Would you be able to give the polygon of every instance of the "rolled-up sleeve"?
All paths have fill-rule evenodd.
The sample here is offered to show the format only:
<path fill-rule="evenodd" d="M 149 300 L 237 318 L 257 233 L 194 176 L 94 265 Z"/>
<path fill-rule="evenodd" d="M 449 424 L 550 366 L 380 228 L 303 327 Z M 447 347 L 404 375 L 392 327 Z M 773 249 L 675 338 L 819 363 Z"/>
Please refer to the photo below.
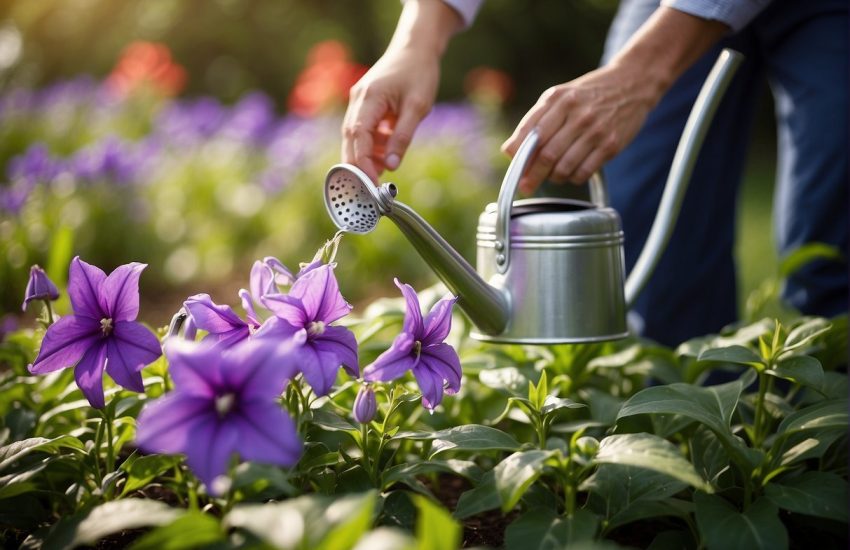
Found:
<path fill-rule="evenodd" d="M 739 31 L 751 21 L 769 4 L 772 0 L 662 0 L 661 5 L 702 18 L 719 21 L 726 24 L 734 31 Z"/>
<path fill-rule="evenodd" d="M 441 0 L 446 4 L 450 6 L 458 12 L 462 18 L 465 26 L 467 28 L 473 23 L 478 12 L 484 0 Z"/>

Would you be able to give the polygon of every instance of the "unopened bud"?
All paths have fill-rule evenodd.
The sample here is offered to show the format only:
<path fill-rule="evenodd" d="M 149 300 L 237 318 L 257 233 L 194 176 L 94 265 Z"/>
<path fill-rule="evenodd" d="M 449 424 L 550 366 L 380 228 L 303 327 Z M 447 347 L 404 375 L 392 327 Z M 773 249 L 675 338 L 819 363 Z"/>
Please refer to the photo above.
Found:
<path fill-rule="evenodd" d="M 362 385 L 355 399 L 353 409 L 353 414 L 355 419 L 358 423 L 365 424 L 371 421 L 375 416 L 377 409 L 376 395 L 370 385 Z"/>

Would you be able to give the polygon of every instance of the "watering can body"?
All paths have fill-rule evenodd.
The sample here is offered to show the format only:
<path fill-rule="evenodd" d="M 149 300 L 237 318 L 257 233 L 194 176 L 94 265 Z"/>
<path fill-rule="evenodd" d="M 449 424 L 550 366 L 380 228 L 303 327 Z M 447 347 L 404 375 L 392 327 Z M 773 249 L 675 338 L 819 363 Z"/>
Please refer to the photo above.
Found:
<path fill-rule="evenodd" d="M 597 173 L 589 180 L 591 202 L 562 199 L 515 199 L 519 181 L 536 148 L 539 137 L 535 129 L 529 133 L 512 160 L 502 184 L 497 202 L 487 205 L 478 222 L 476 268 L 472 266 L 411 208 L 395 198 L 399 190 L 390 182 L 378 187 L 357 167 L 342 163 L 331 168 L 325 180 L 325 205 L 336 226 L 345 231 L 364 234 L 372 231 L 381 217 L 390 218 L 439 277 L 458 298 L 458 304 L 476 326 L 470 335 L 479 340 L 502 343 L 551 344 L 606 341 L 627 336 L 626 312 L 652 272 L 670 236 L 699 149 L 718 103 L 743 56 L 725 49 L 695 103 L 676 152 L 660 207 L 646 244 L 629 278 L 625 278 L 622 225 L 618 213 L 608 206 L 605 184 Z"/>
<path fill-rule="evenodd" d="M 573 343 L 610 340 L 626 336 L 624 283 L 623 236 L 619 215 L 611 207 L 600 207 L 588 202 L 564 199 L 527 199 L 513 202 L 509 227 L 511 252 L 509 264 L 502 270 L 498 261 L 501 254 L 498 235 L 498 204 L 491 202 L 480 216 L 476 238 L 477 242 L 476 269 L 479 276 L 506 295 L 512 315 L 502 332 L 494 334 L 475 329 L 471 335 L 480 341 L 535 344 Z"/>

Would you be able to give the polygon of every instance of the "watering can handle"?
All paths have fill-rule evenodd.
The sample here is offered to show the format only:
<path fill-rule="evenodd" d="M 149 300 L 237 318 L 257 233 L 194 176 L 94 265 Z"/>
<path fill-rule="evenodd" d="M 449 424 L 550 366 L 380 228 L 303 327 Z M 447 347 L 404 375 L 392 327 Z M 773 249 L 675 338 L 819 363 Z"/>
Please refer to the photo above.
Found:
<path fill-rule="evenodd" d="M 510 223 L 513 201 L 518 188 L 520 179 L 539 141 L 539 135 L 536 129 L 532 129 L 525 138 L 511 161 L 500 190 L 497 205 L 496 238 L 495 242 L 497 271 L 505 274 L 510 261 Z M 595 172 L 588 181 L 591 200 L 598 207 L 608 206 L 607 190 L 604 181 L 600 172 Z"/>

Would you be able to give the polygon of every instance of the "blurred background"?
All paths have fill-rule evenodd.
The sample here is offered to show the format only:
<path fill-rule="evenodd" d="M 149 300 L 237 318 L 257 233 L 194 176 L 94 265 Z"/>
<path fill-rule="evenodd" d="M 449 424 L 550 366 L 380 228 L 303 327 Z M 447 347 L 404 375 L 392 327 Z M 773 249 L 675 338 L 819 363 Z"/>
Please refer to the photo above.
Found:
<path fill-rule="evenodd" d="M 349 88 L 384 51 L 402 6 L 398 0 L 364 2 L 270 0 L 6 0 L 0 3 L 0 315 L 7 325 L 18 320 L 29 266 L 38 263 L 61 285 L 73 254 L 108 271 L 131 260 L 150 264 L 142 279 L 142 321 L 163 325 L 187 295 L 208 291 L 217 302 L 236 304 L 236 289 L 246 286 L 252 260 L 274 255 L 295 271 L 335 232 L 324 211 L 321 190 L 327 168 L 339 161 L 339 129 Z M 545 88 L 581 75 L 597 66 L 606 32 L 617 4 L 612 0 L 488 0 L 473 28 L 456 37 L 446 55 L 437 106 L 422 125 L 402 168 L 389 176 L 400 186 L 400 199 L 414 207 L 469 259 L 474 257 L 476 215 L 495 197 L 508 161 L 498 147 Z M 738 215 L 741 300 L 777 271 L 770 228 L 770 201 L 774 164 L 774 134 L 769 96 L 764 93 Z M 395 296 L 394 276 L 419 288 L 437 281 L 391 224 L 382 224 L 370 237 L 346 236 L 340 248 L 338 273 L 344 295 L 356 305 L 378 296 Z"/>

